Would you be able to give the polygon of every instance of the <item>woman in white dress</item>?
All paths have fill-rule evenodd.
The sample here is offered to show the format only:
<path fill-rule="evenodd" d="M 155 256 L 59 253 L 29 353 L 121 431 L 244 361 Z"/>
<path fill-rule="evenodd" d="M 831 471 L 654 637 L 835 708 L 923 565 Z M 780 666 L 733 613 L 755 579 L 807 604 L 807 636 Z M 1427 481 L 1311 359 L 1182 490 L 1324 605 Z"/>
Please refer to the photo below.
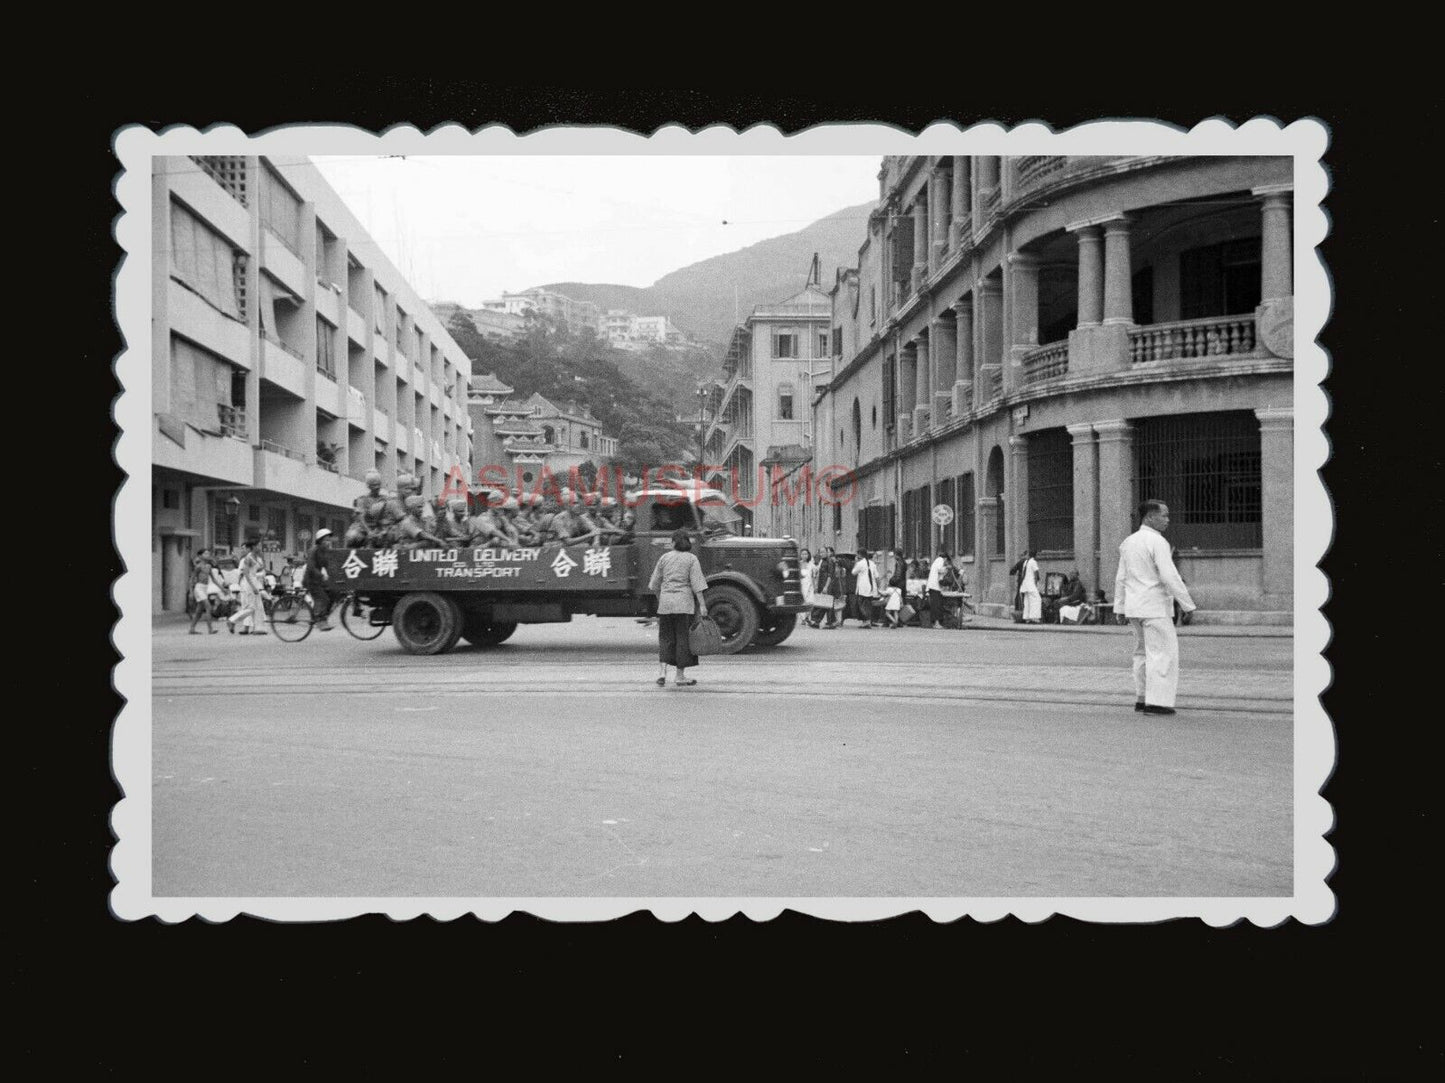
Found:
<path fill-rule="evenodd" d="M 804 603 L 809 606 L 813 606 L 814 582 L 817 566 L 809 549 L 803 548 L 800 552 L 800 575 L 801 587 Z M 805 624 L 809 622 L 805 620 Z"/>
<path fill-rule="evenodd" d="M 1038 581 L 1039 575 L 1039 567 L 1035 559 L 1033 551 L 1027 551 L 1025 556 L 1021 572 L 1020 592 L 1022 600 L 1023 623 L 1041 624 L 1042 604 Z"/>

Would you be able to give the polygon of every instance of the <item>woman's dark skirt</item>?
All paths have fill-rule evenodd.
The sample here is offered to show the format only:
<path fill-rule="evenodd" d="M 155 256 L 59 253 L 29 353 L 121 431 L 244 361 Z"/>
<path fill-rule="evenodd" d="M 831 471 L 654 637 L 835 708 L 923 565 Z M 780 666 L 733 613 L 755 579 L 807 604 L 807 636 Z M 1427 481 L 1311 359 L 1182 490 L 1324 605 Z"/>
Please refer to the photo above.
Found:
<path fill-rule="evenodd" d="M 699 658 L 692 654 L 690 648 L 690 627 L 693 620 L 693 614 L 662 614 L 658 616 L 659 642 L 659 660 L 664 664 L 672 665 L 682 668 L 691 668 L 699 664 Z"/>

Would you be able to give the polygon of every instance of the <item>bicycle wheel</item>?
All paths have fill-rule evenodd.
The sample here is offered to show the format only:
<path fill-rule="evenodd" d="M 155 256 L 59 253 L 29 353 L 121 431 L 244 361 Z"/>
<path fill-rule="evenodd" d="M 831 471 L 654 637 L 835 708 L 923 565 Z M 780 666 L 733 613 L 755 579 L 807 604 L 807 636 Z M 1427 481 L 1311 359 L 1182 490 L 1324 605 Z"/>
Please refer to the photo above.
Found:
<path fill-rule="evenodd" d="M 350 635 L 360 640 L 371 640 L 377 638 L 385 629 L 387 622 L 380 620 L 375 607 L 363 601 L 355 593 L 344 596 L 339 604 L 341 612 L 341 623 Z"/>
<path fill-rule="evenodd" d="M 297 597 L 288 596 L 277 599 L 273 606 L 270 622 L 272 632 L 285 641 L 294 642 L 304 639 L 311 631 L 313 624 L 313 616 L 311 608 L 305 601 Z"/>

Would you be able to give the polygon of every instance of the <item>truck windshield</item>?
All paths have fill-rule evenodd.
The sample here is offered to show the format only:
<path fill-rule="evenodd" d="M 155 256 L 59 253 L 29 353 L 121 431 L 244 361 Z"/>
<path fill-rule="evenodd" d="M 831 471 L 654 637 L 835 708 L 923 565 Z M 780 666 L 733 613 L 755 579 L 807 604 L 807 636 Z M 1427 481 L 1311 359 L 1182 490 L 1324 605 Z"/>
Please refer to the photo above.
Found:
<path fill-rule="evenodd" d="M 722 532 L 736 535 L 741 533 L 742 518 L 734 510 L 727 506 L 708 502 L 700 504 L 698 508 L 702 515 L 704 531 L 708 533 Z"/>

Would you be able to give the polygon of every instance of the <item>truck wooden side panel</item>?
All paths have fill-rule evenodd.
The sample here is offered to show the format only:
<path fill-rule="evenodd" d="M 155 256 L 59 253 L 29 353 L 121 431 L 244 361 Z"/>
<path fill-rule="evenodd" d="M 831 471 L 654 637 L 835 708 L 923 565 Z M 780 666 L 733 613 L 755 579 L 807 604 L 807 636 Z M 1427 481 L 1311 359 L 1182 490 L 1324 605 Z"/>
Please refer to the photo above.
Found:
<path fill-rule="evenodd" d="M 496 593 L 560 593 L 574 595 L 630 595 L 647 586 L 639 583 L 637 544 L 588 547 L 583 544 L 552 544 L 523 548 L 375 549 L 335 550 L 325 555 L 333 590 L 353 589 L 365 593 L 404 593 L 418 591 L 462 591 Z"/>

